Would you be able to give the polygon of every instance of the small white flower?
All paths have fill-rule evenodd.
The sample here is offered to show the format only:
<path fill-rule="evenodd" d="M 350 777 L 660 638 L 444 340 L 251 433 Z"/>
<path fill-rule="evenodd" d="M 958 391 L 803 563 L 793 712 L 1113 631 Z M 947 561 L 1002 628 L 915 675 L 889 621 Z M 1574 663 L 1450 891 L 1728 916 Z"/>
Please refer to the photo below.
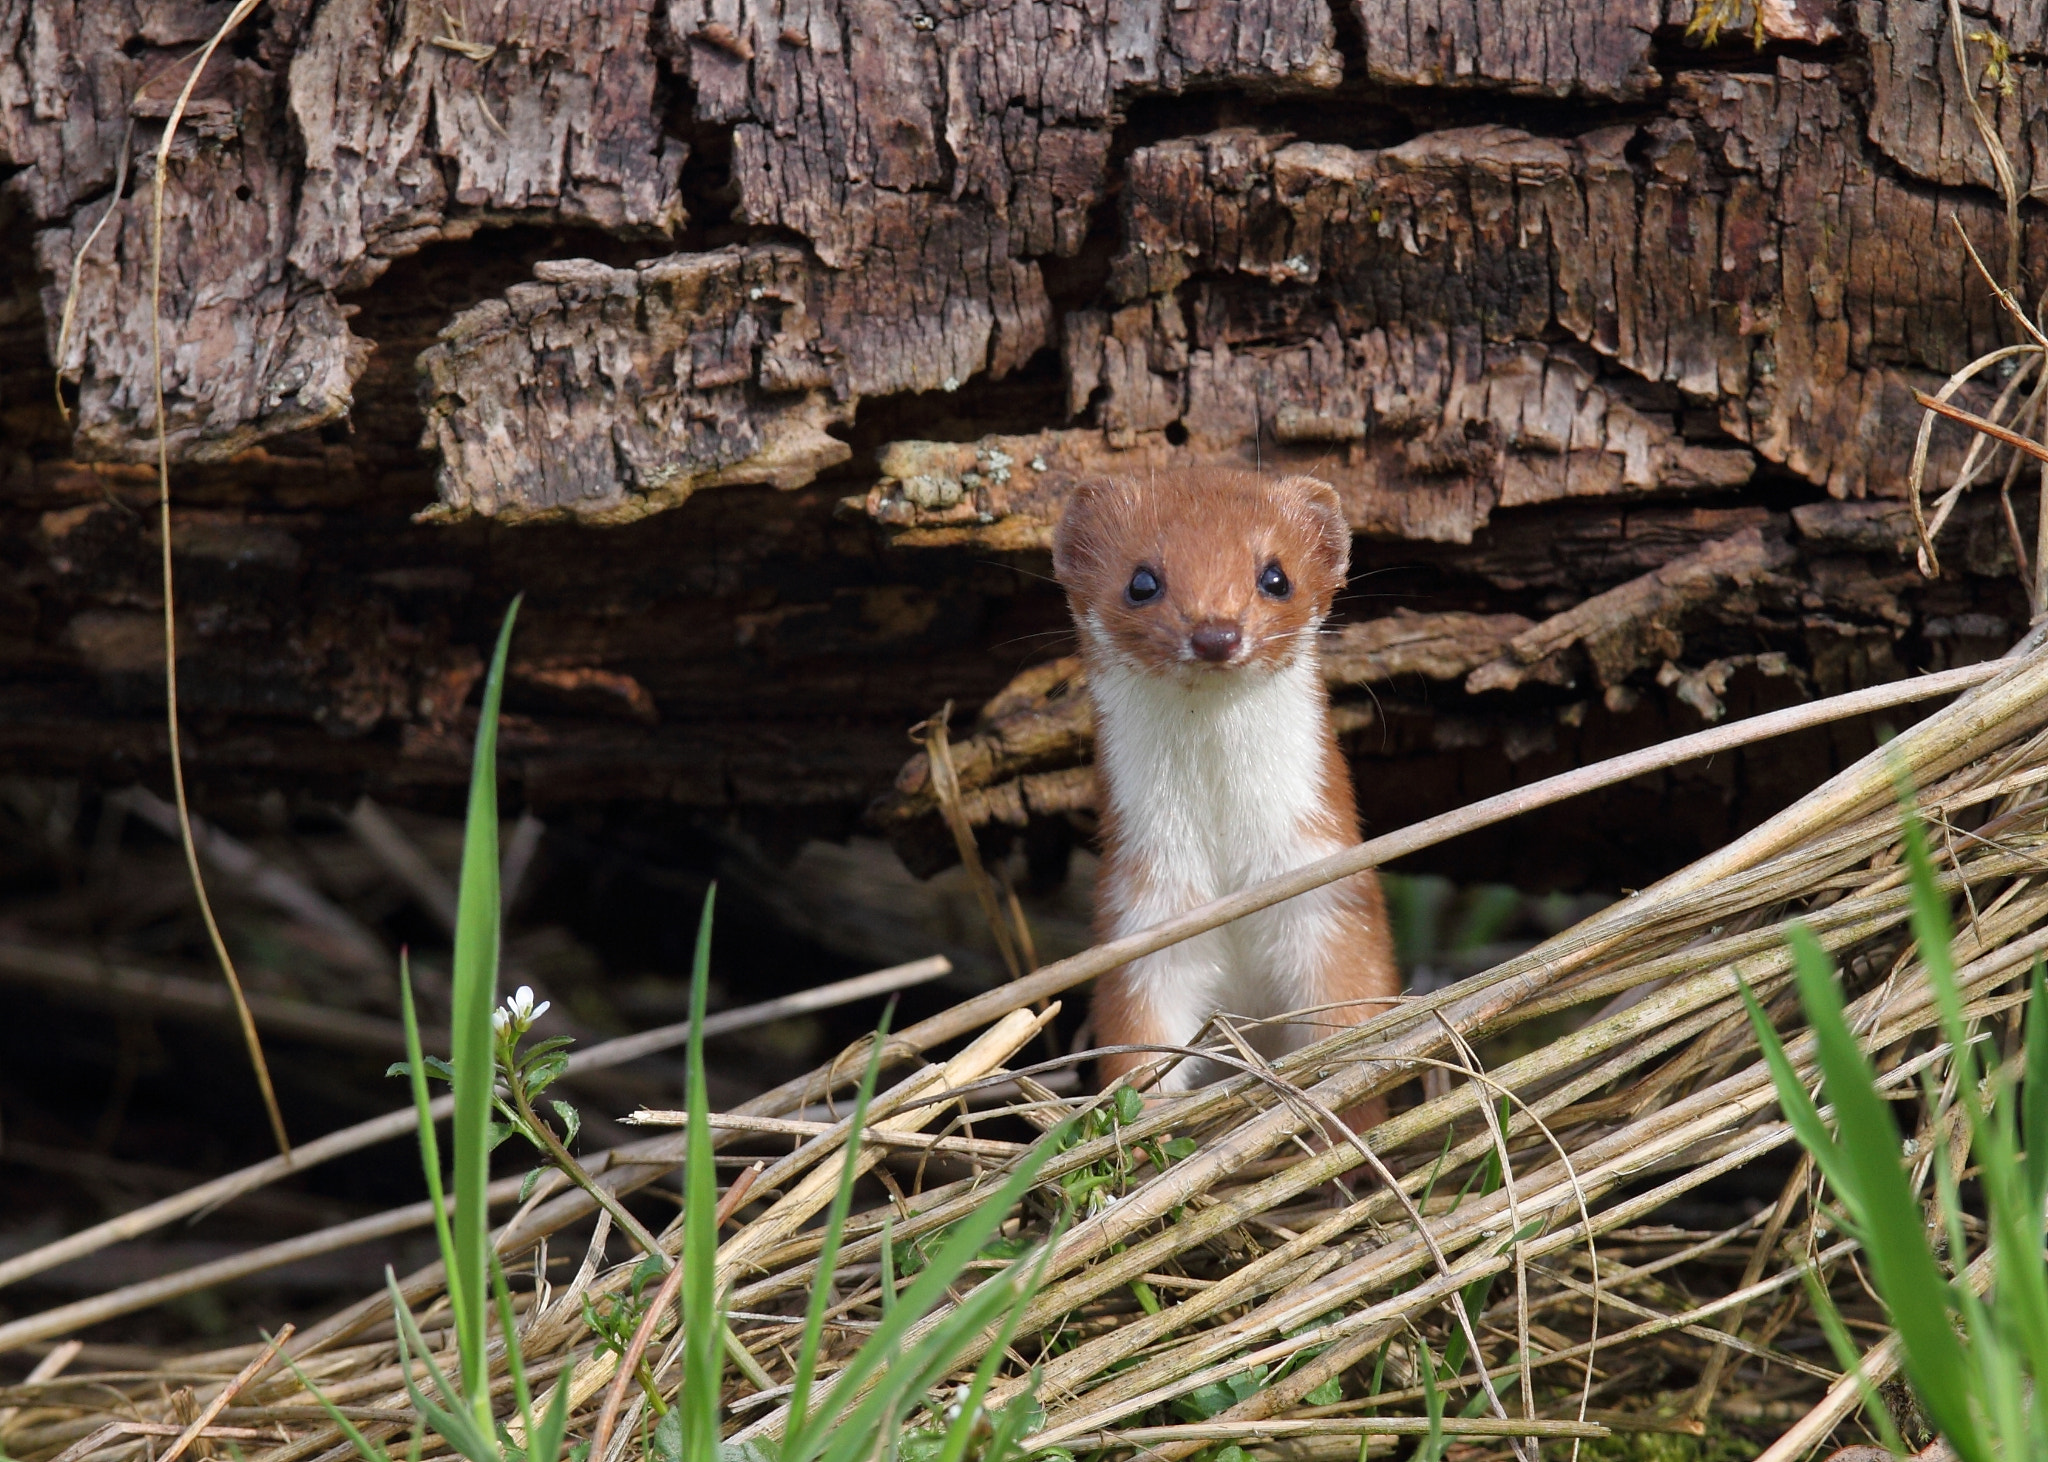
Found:
<path fill-rule="evenodd" d="M 942 1412 L 942 1420 L 949 1430 L 959 1422 L 966 1408 L 972 1389 L 964 1383 L 954 1387 Z M 992 1432 L 991 1422 L 984 1406 L 977 1404 L 969 1426 L 970 1434 L 978 1441 L 985 1440 Z"/>
<path fill-rule="evenodd" d="M 509 1028 L 522 1035 L 550 1008 L 551 1002 L 544 1000 L 535 1005 L 531 986 L 521 985 L 506 1001 L 502 1007 L 493 1012 L 493 1030 L 501 1035 Z"/>
<path fill-rule="evenodd" d="M 949 1427 L 957 1422 L 971 1393 L 968 1385 L 960 1384 L 955 1387 L 943 1412 L 943 1418 Z"/>

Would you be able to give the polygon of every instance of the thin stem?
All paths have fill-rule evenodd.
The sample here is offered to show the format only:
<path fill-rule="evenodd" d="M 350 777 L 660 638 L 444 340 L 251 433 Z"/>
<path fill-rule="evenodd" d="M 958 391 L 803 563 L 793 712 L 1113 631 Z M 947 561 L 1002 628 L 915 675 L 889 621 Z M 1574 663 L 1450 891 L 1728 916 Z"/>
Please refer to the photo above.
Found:
<path fill-rule="evenodd" d="M 191 823 L 182 763 L 179 727 L 167 420 L 162 373 L 161 291 L 165 182 L 173 138 L 200 77 L 218 46 L 257 6 L 257 0 L 241 0 L 202 50 L 168 118 L 156 154 L 152 193 L 150 292 L 151 359 L 155 406 L 164 618 L 168 746 L 182 846 L 204 925 L 233 997 L 238 1021 L 251 1059 L 274 1138 L 283 1157 L 290 1157 L 290 1144 L 258 1034 L 236 970 L 214 916 L 201 872 Z"/>
<path fill-rule="evenodd" d="M 553 1165 L 579 1187 L 613 1219 L 614 1224 L 629 1236 L 644 1252 L 660 1261 L 665 1272 L 674 1266 L 675 1261 L 663 1251 L 654 1235 L 607 1190 L 593 1180 L 555 1134 L 551 1127 L 534 1110 L 523 1082 L 511 1070 L 508 1058 L 506 1084 L 518 1113 Z"/>

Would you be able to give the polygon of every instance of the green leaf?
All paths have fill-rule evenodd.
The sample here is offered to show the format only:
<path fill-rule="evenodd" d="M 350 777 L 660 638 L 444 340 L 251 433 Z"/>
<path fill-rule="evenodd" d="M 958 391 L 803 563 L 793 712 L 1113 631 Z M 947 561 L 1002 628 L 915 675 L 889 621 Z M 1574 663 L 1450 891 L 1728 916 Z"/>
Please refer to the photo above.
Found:
<path fill-rule="evenodd" d="M 573 1144 L 580 1129 L 580 1115 L 573 1106 L 563 1100 L 551 1099 L 549 1105 L 563 1125 L 562 1141 L 565 1146 Z"/>
<path fill-rule="evenodd" d="M 453 1081 L 453 1069 L 447 1061 L 437 1056 L 425 1056 L 420 1060 L 428 1077 L 445 1081 Z M 385 1073 L 386 1077 L 409 1077 L 415 1068 L 413 1061 L 402 1061 L 389 1064 Z"/>
<path fill-rule="evenodd" d="M 1266 1383 L 1267 1367 L 1260 1366 L 1215 1382 L 1211 1382 L 1173 1399 L 1168 1405 L 1169 1411 L 1180 1420 L 1191 1423 L 1207 1420 L 1236 1405 L 1262 1389 Z"/>
<path fill-rule="evenodd" d="M 1024 1234 L 1010 1235 L 998 1233 L 987 1241 L 979 1250 L 979 1257 L 987 1259 L 1008 1260 L 1018 1258 L 1033 1251 L 1037 1246 L 1036 1242 Z"/>
<path fill-rule="evenodd" d="M 982 1462 L 1007 1462 L 1016 1455 L 1016 1444 L 1023 1436 L 1042 1429 L 1046 1418 L 1045 1410 L 1037 1403 L 1036 1392 L 1043 1373 L 1035 1366 L 1028 1376 L 1024 1390 L 1007 1405 L 991 1413 L 993 1424 L 989 1438 L 981 1453 Z M 1064 1449 L 1055 1448 L 1031 1454 L 1036 1462 L 1047 1462 L 1052 1459 L 1074 1462 L 1072 1454 Z M 1020 1318 L 1023 1307 L 1021 1302 L 1014 1313 Z"/>
<path fill-rule="evenodd" d="M 658 1420 L 652 1432 L 649 1455 L 653 1462 L 683 1462 L 682 1443 L 682 1416 L 680 1407 L 673 1407 Z"/>
<path fill-rule="evenodd" d="M 478 725 L 465 826 L 452 965 L 452 1034 L 450 1049 L 456 1102 L 452 1129 L 456 1204 L 450 1272 L 451 1306 L 458 1339 L 463 1391 L 478 1426 L 487 1430 L 490 1423 L 486 1322 L 489 1157 L 496 1064 L 493 1025 L 500 938 L 499 842 L 496 785 L 496 738 L 506 663 L 520 601 L 515 599 L 504 618 L 487 679 Z"/>
<path fill-rule="evenodd" d="M 1144 1114 L 1144 1100 L 1136 1090 L 1127 1085 L 1118 1087 L 1113 1098 L 1115 1116 L 1118 1121 L 1125 1124 L 1134 1123 Z"/>
<path fill-rule="evenodd" d="M 643 1257 L 636 1266 L 630 1278 L 629 1294 L 637 1307 L 647 1286 L 667 1272 L 668 1264 L 663 1256 L 650 1254 Z"/>
<path fill-rule="evenodd" d="M 566 1072 L 568 1065 L 568 1055 L 558 1051 L 546 1055 L 522 1067 L 522 1077 L 530 1097 L 536 1096 L 550 1086 Z"/>
<path fill-rule="evenodd" d="M 1341 1377 L 1332 1376 L 1304 1395 L 1301 1403 L 1310 1406 L 1334 1405 L 1343 1399 Z"/>
<path fill-rule="evenodd" d="M 1190 1138 L 1179 1137 L 1166 1139 L 1159 1145 L 1168 1159 L 1175 1162 L 1182 1161 L 1194 1155 L 1198 1148 L 1197 1142 Z"/>
<path fill-rule="evenodd" d="M 741 1442 L 722 1442 L 717 1452 L 717 1462 L 779 1462 L 781 1451 L 772 1439 L 757 1438 Z"/>
<path fill-rule="evenodd" d="M 544 1167 L 530 1170 L 525 1176 L 518 1194 L 517 1202 L 522 1205 L 528 1201 L 541 1178 L 550 1169 Z"/>

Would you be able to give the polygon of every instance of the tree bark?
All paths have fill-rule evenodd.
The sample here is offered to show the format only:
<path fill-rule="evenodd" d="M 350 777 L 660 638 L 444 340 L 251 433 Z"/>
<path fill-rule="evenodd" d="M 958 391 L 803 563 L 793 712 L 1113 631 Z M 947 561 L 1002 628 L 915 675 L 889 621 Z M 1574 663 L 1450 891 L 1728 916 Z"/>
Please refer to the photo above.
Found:
<path fill-rule="evenodd" d="M 2048 12 L 2031 0 L 1968 0 L 1957 40 L 1946 0 L 1743 0 L 1709 44 L 1690 0 L 1495 7 L 1324 0 L 805 0 L 272 0 L 215 54 L 170 153 L 161 306 L 188 753 L 203 804 L 277 787 L 303 798 L 453 801 L 462 783 L 481 649 L 506 599 L 525 591 L 504 752 L 516 795 L 545 813 L 662 803 L 801 836 L 882 825 L 919 868 L 951 856 L 908 726 L 953 701 L 968 813 L 992 838 L 1085 836 L 1093 797 L 1086 704 L 1068 667 L 1044 550 L 1066 496 L 1085 475 L 1224 460 L 1331 480 L 1358 534 L 1357 577 L 1327 661 L 1375 827 L 1725 714 L 1996 653 L 2030 614 L 1994 471 L 1943 530 L 1940 578 L 1920 576 L 1906 494 L 1922 391 L 2019 336 L 1961 243 L 2031 302 L 2048 276 Z M 6 412 L 0 762 L 109 784 L 164 777 L 149 294 L 153 153 L 195 51 L 228 16 L 225 0 L 0 0 L 0 247 L 13 262 L 0 321 L 0 402 Z M 1765 814 L 1871 733 L 1848 727 L 1834 740 L 1725 760 L 1443 855 L 1470 875 L 1636 882 Z M 1929 481 L 1952 478 L 1967 438 L 1938 427 Z M 2018 543 L 2033 543 L 2037 473 L 2013 492 Z M 2009 377 L 1989 370 L 1957 398 L 1983 412 Z"/>

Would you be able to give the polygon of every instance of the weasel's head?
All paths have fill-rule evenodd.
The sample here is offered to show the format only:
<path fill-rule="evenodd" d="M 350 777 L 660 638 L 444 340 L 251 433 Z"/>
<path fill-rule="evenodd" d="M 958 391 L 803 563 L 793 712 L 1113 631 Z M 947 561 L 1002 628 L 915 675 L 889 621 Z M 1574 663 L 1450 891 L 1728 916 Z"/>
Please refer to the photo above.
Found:
<path fill-rule="evenodd" d="M 1071 497 L 1054 538 L 1054 567 L 1087 646 L 1137 668 L 1178 675 L 1246 668 L 1276 669 L 1313 650 L 1315 633 L 1345 581 L 1351 536 L 1336 491 L 1308 477 L 1270 478 L 1231 470 L 1196 470 L 1141 481 L 1127 476 L 1090 481 Z"/>

